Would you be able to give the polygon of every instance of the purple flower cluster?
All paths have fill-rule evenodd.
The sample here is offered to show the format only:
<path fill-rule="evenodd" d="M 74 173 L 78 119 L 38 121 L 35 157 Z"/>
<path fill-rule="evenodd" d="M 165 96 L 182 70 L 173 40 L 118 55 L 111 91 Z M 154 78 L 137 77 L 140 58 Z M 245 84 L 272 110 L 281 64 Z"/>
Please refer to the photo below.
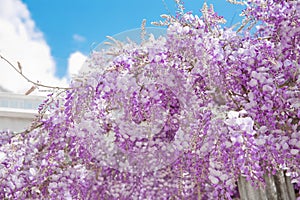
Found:
<path fill-rule="evenodd" d="M 72 89 L 67 91 L 65 99 L 55 102 L 50 95 L 43 105 L 50 106 L 50 114 L 39 119 L 41 126 L 31 131 L 14 136 L 8 132 L 0 132 L 0 198 L 6 199 L 231 199 L 236 193 L 236 182 L 241 175 L 256 184 L 264 182 L 263 175 L 286 169 L 295 183 L 300 184 L 300 59 L 300 3 L 296 1 L 271 1 L 254 0 L 245 2 L 247 6 L 244 12 L 246 20 L 259 23 L 258 31 L 247 31 L 239 32 L 219 26 L 223 19 L 213 12 L 213 9 L 204 7 L 202 17 L 187 13 L 171 19 L 165 37 L 155 38 L 151 36 L 140 45 L 133 42 L 120 43 L 105 50 L 93 52 L 87 62 L 89 72 L 74 80 L 71 85 Z"/>

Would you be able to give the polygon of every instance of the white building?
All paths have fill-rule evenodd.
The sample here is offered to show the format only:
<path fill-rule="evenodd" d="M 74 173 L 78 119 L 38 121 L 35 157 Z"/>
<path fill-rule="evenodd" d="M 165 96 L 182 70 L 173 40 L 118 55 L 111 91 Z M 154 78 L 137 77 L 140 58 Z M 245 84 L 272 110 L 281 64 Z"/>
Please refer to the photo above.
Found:
<path fill-rule="evenodd" d="M 30 126 L 32 121 L 37 113 L 38 106 L 42 103 L 45 97 L 39 96 L 35 96 L 18 94 L 6 92 L 0 87 L 0 130 L 10 130 L 18 132 L 26 129 Z"/>

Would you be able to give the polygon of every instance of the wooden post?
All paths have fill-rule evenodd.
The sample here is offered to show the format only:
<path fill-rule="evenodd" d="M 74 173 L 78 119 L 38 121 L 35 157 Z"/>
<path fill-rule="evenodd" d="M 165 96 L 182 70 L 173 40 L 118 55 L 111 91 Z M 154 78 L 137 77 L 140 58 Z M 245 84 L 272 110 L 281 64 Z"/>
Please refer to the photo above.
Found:
<path fill-rule="evenodd" d="M 283 173 L 283 171 L 279 171 L 276 175 L 265 175 L 264 178 L 266 182 L 266 186 L 264 188 L 262 185 L 258 188 L 253 187 L 250 182 L 246 181 L 247 180 L 243 177 L 241 175 L 238 182 L 238 186 L 241 200 L 296 200 L 295 192 L 292 184 L 290 178 Z"/>

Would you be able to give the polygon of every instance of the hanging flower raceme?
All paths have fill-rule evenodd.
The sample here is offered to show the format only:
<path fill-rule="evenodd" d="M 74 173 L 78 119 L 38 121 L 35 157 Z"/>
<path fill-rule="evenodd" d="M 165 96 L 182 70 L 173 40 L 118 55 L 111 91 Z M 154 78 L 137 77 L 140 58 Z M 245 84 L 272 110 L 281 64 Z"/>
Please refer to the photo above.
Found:
<path fill-rule="evenodd" d="M 0 197 L 4 199 L 229 199 L 236 195 L 236 182 L 241 175 L 256 184 L 264 181 L 263 177 L 265 173 L 274 173 L 278 170 L 287 169 L 295 182 L 299 183 L 300 122 L 299 117 L 299 60 L 295 59 L 299 53 L 299 48 L 291 48 L 290 54 L 280 52 L 278 40 L 263 39 L 266 35 L 239 34 L 232 29 L 222 29 L 219 24 L 222 20 L 211 8 L 203 7 L 204 16 L 200 17 L 190 14 L 184 14 L 177 18 L 170 18 L 166 36 L 156 38 L 152 35 L 139 44 L 131 41 L 124 43 L 114 40 L 115 44 L 108 48 L 94 51 L 86 63 L 85 72 L 74 79 L 63 100 L 53 101 L 51 94 L 44 104 L 50 101 L 50 114 L 46 117 L 41 117 L 34 123 L 40 125 L 36 129 L 13 136 L 9 131 L 1 133 L 0 156 Z M 253 1 L 246 11 L 247 15 L 259 20 L 266 19 L 252 11 L 257 9 L 266 14 L 261 7 L 260 1 Z M 258 31 L 259 34 L 271 34 L 273 30 L 267 23 L 262 25 L 267 31 Z M 293 32 L 292 41 L 297 40 L 297 34 Z M 276 7 L 274 2 L 269 7 Z M 287 8 L 293 3 L 286 3 Z"/>

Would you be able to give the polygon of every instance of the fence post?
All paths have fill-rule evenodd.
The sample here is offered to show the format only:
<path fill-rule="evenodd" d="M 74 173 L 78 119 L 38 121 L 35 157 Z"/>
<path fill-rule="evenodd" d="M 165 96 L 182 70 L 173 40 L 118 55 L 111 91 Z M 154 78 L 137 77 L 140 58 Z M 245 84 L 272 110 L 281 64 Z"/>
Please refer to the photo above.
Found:
<path fill-rule="evenodd" d="M 291 182 L 290 177 L 286 176 L 283 172 L 284 171 L 280 171 L 275 175 L 265 175 L 264 178 L 266 182 L 266 186 L 264 188 L 261 184 L 259 188 L 257 188 L 253 187 L 250 182 L 249 182 L 244 178 L 246 177 L 240 176 L 240 177 L 238 181 L 238 187 L 240 195 L 240 199 L 243 200 L 296 200 L 295 191 Z"/>

